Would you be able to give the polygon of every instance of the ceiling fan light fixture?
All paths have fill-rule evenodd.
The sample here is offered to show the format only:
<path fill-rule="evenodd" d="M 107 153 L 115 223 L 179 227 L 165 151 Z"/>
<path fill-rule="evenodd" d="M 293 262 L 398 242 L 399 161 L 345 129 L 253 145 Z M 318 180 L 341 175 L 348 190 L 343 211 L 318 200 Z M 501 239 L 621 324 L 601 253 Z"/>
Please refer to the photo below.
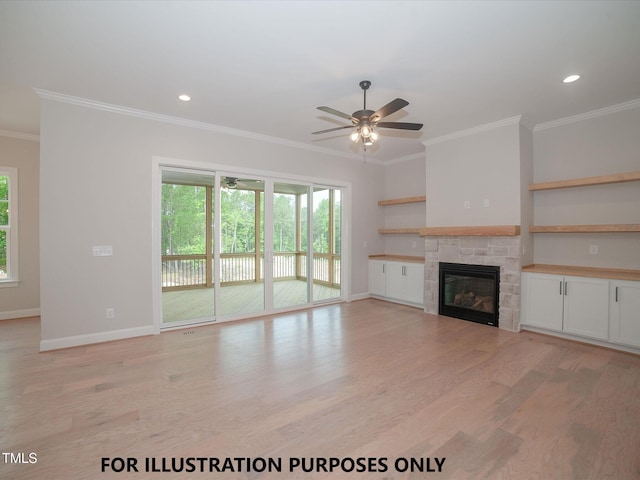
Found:
<path fill-rule="evenodd" d="M 360 138 L 360 132 L 359 134 L 358 130 L 354 130 L 350 135 L 350 139 L 355 143 L 357 143 L 358 142 Z"/>
<path fill-rule="evenodd" d="M 378 141 L 379 135 L 377 131 L 375 131 L 372 127 L 371 132 L 369 139 L 370 138 L 372 142 Z"/>

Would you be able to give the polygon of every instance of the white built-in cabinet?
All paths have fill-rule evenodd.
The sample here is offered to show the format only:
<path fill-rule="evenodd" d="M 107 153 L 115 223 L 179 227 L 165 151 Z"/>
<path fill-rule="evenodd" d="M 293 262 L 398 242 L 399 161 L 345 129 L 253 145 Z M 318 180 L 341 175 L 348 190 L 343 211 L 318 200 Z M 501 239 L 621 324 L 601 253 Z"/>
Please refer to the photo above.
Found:
<path fill-rule="evenodd" d="M 424 284 L 424 264 L 413 261 L 398 261 L 386 260 L 369 260 L 369 293 L 374 296 L 402 303 L 418 306 L 423 306 Z"/>
<path fill-rule="evenodd" d="M 633 347 L 640 348 L 640 282 L 626 281 L 611 281 L 610 284 L 610 340 L 616 343 Z"/>
<path fill-rule="evenodd" d="M 577 277 L 565 276 L 564 281 L 564 289 L 563 293 L 564 303 L 564 321 L 563 330 L 572 334 L 604 340 L 608 339 L 609 284 L 607 280 L 597 278 Z"/>
<path fill-rule="evenodd" d="M 596 343 L 612 346 L 620 345 L 640 354 L 640 271 L 558 265 L 543 265 L 533 264 L 522 268 L 521 327 L 574 337 L 581 339 L 594 339 Z M 640 171 L 598 176 L 560 180 L 528 185 L 530 191 L 565 189 L 640 181 Z M 560 225 L 533 225 L 529 227 L 529 233 L 554 234 L 587 234 L 640 232 L 640 224 L 597 224 L 583 225 L 564 224 Z"/>
<path fill-rule="evenodd" d="M 522 276 L 522 317 L 521 324 L 523 328 L 531 327 L 552 333 L 557 332 L 570 335 L 575 337 L 640 348 L 640 282 L 588 277 L 524 272 Z"/>
<path fill-rule="evenodd" d="M 521 324 L 557 331 L 562 331 L 563 327 L 564 304 L 563 289 L 563 277 L 556 277 L 555 275 L 535 274 L 522 274 L 522 317 Z"/>
<path fill-rule="evenodd" d="M 372 295 L 385 297 L 386 293 L 386 262 L 382 260 L 369 260 L 369 293 Z"/>

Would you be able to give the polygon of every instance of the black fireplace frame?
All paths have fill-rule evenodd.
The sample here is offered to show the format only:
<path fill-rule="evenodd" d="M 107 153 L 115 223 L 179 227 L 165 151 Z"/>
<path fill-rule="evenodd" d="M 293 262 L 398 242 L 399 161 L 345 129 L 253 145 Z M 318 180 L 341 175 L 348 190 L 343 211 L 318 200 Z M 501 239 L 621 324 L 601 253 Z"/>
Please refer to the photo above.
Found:
<path fill-rule="evenodd" d="M 491 326 L 498 327 L 499 323 L 500 266 L 492 266 L 439 262 L 439 299 L 438 314 L 442 315 L 466 320 Z M 493 298 L 494 298 L 493 313 L 484 312 L 466 308 L 445 304 L 445 274 L 492 279 L 494 287 Z"/>

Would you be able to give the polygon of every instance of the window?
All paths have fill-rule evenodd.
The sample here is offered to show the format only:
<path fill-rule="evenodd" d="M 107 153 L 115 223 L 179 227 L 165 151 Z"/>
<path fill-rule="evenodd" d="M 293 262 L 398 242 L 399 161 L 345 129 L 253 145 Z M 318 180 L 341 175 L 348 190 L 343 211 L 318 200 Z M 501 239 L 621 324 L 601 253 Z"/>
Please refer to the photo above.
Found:
<path fill-rule="evenodd" d="M 8 167 L 0 167 L 0 286 L 13 286 L 17 285 L 18 277 L 18 209 L 17 200 L 18 176 L 16 168 Z"/>

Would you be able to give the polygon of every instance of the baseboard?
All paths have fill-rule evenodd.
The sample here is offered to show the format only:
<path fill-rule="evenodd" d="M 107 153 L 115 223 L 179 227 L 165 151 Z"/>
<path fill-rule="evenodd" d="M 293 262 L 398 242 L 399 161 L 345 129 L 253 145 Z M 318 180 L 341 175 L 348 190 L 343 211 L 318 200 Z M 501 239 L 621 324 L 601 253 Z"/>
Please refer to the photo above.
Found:
<path fill-rule="evenodd" d="M 367 292 L 364 293 L 354 294 L 350 296 L 350 301 L 357 301 L 366 299 L 371 298 L 369 293 Z"/>
<path fill-rule="evenodd" d="M 18 310 L 12 311 L 0 312 L 0 320 L 7 320 L 21 318 L 32 317 L 40 315 L 40 308 L 35 308 L 31 309 Z"/>
<path fill-rule="evenodd" d="M 370 298 L 388 302 L 407 306 L 424 310 L 424 305 L 412 303 L 388 297 L 378 296 L 380 295 L 369 294 L 367 298 Z"/>
<path fill-rule="evenodd" d="M 528 331 L 544 335 L 561 338 L 575 342 L 588 344 L 609 349 L 622 351 L 633 354 L 640 355 L 640 348 L 633 347 L 601 340 L 578 336 L 562 332 L 553 331 L 542 328 L 538 328 L 534 326 L 525 325 L 521 325 L 520 331 Z"/>
<path fill-rule="evenodd" d="M 153 326 L 140 327 L 103 332 L 92 334 L 80 335 L 40 341 L 40 351 L 47 351 L 104 342 L 154 334 Z"/>

